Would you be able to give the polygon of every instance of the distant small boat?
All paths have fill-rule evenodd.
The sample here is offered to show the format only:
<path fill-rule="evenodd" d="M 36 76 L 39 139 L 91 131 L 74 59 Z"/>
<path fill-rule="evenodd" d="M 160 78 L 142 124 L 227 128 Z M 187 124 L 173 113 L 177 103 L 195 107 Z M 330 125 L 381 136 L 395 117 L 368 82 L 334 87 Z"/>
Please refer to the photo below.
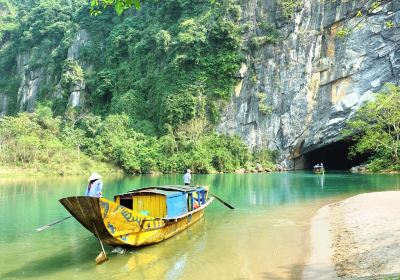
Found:
<path fill-rule="evenodd" d="M 204 214 L 204 209 L 213 202 L 214 197 L 208 198 L 208 189 L 204 187 L 174 186 L 159 186 L 155 187 L 143 188 L 114 196 L 114 202 L 105 198 L 99 198 L 84 196 L 78 196 L 68 197 L 60 199 L 60 203 L 70 212 L 72 216 L 104 243 L 113 246 L 140 246 L 159 242 L 171 237 L 187 228 L 201 218 Z"/>
<path fill-rule="evenodd" d="M 313 170 L 315 174 L 324 174 L 325 172 L 325 170 L 323 166 L 314 166 L 314 169 Z"/>

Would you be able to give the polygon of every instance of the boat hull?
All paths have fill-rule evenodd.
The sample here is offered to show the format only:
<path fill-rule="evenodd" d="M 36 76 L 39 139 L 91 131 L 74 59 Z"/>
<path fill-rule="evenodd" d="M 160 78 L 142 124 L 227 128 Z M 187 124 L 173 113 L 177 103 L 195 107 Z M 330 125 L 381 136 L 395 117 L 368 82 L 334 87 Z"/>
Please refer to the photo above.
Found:
<path fill-rule="evenodd" d="M 159 242 L 169 238 L 184 230 L 202 218 L 204 214 L 204 209 L 212 202 L 213 198 L 211 198 L 201 207 L 182 216 L 173 218 L 158 218 L 146 216 L 131 210 L 105 198 L 98 198 L 83 196 L 77 196 L 75 197 L 69 197 L 61 199 L 60 203 L 87 229 L 102 240 L 103 243 L 113 246 L 141 246 Z"/>
<path fill-rule="evenodd" d="M 324 174 L 325 173 L 325 169 L 323 168 L 316 168 L 312 171 L 316 174 Z"/>

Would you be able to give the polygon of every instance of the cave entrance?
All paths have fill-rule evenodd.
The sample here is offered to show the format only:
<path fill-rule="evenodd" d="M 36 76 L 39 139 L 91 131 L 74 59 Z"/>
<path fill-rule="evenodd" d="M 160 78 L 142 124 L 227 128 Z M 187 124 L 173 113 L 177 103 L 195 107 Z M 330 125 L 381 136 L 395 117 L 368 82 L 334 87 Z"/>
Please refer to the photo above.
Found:
<path fill-rule="evenodd" d="M 306 170 L 312 170 L 314 165 L 319 163 L 323 163 L 326 170 L 348 170 L 352 167 L 360 164 L 364 162 L 368 159 L 368 155 L 361 155 L 351 159 L 348 158 L 348 153 L 350 148 L 354 143 L 353 141 L 345 140 L 340 140 L 342 141 L 335 142 L 319 148 L 315 150 L 305 153 L 302 160 L 303 164 L 303 168 Z"/>

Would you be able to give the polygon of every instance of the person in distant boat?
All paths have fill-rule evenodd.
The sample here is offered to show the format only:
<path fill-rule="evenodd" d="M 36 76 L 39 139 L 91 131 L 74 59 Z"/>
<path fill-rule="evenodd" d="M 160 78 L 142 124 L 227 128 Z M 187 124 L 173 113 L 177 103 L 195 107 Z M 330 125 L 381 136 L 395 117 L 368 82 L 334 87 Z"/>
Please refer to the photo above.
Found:
<path fill-rule="evenodd" d="M 98 174 L 95 172 L 93 172 L 89 178 L 89 183 L 86 189 L 85 194 L 86 196 L 97 197 L 102 197 L 102 191 L 103 183 L 101 180 L 102 177 Z"/>
<path fill-rule="evenodd" d="M 188 169 L 187 170 L 183 177 L 184 185 L 190 185 L 191 177 L 191 171 L 192 170 Z"/>

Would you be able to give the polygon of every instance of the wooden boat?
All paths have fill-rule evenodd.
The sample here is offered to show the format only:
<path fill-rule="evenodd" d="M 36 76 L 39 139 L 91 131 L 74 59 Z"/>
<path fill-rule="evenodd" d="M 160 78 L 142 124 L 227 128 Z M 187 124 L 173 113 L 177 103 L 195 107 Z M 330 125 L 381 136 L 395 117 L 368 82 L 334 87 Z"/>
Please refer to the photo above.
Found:
<path fill-rule="evenodd" d="M 313 171 L 314 171 L 315 174 L 324 174 L 325 172 L 325 171 L 324 167 L 319 166 L 315 166 Z"/>
<path fill-rule="evenodd" d="M 60 199 L 60 203 L 70 212 L 72 216 L 104 243 L 113 246 L 140 246 L 159 242 L 171 237 L 187 228 L 201 218 L 204 214 L 204 209 L 213 201 L 214 197 L 208 198 L 208 189 L 204 187 L 174 186 L 159 186 L 139 189 L 114 196 L 114 202 L 105 198 L 100 198 L 84 196 L 78 196 L 68 197 Z"/>

